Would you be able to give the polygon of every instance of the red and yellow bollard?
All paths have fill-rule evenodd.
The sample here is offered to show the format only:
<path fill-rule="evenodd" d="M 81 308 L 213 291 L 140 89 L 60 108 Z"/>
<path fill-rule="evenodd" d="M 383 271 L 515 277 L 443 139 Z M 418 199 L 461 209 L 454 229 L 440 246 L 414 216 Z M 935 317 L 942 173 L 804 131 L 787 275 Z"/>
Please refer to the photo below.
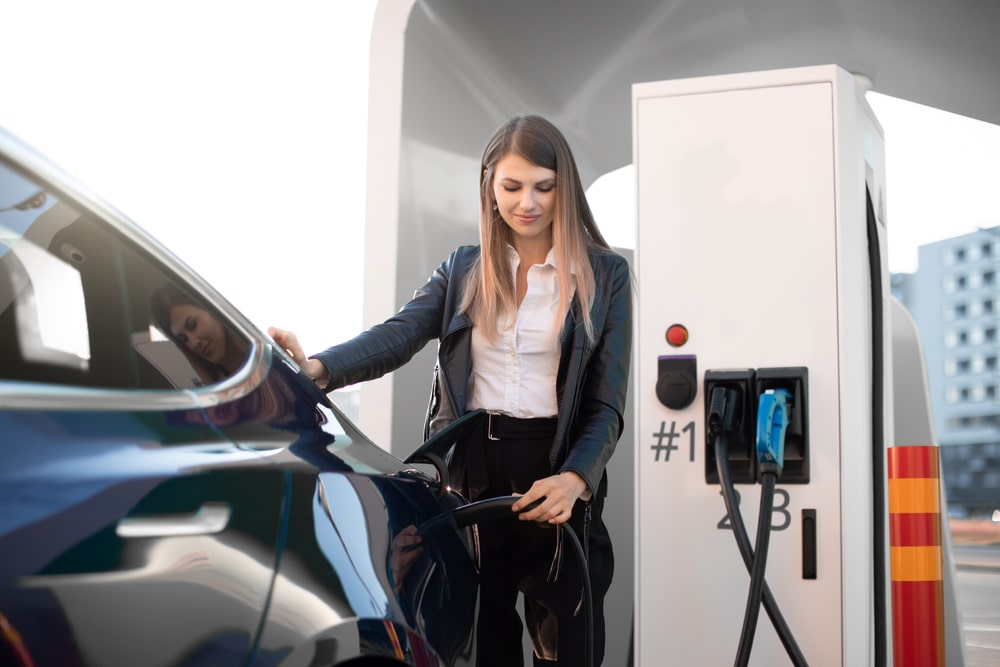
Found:
<path fill-rule="evenodd" d="M 942 523 L 940 501 L 940 473 L 938 448 L 934 446 L 906 446 L 890 448 L 888 452 L 888 483 L 894 667 L 944 667 L 945 661 L 943 593 Z"/>

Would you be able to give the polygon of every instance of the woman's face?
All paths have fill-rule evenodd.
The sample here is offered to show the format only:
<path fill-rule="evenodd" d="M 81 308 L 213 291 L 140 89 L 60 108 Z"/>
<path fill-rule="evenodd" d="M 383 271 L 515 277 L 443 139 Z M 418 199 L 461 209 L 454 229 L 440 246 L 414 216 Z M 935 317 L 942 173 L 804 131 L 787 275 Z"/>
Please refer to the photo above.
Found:
<path fill-rule="evenodd" d="M 170 332 L 175 341 L 184 346 L 194 354 L 210 362 L 221 365 L 227 352 L 227 337 L 224 329 L 219 321 L 202 308 L 189 304 L 183 304 L 172 307 L 170 311 Z"/>
<path fill-rule="evenodd" d="M 499 213 L 504 221 L 515 234 L 515 239 L 548 239 L 551 243 L 556 197 L 556 171 L 536 165 L 514 153 L 509 153 L 497 162 L 493 178 L 493 192 Z"/>

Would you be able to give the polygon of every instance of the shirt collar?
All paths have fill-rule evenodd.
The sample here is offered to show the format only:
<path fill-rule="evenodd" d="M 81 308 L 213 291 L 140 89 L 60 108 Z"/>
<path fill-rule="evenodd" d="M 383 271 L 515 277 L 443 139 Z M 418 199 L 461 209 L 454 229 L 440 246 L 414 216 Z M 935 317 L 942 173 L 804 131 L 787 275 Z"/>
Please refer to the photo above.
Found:
<path fill-rule="evenodd" d="M 550 266 L 553 268 L 557 268 L 557 263 L 555 251 L 553 246 L 548 253 L 542 266 Z M 516 265 L 519 261 L 519 257 L 516 250 L 509 242 L 507 245 L 507 253 L 512 267 Z M 570 274 L 575 274 L 575 267 L 571 266 Z"/>

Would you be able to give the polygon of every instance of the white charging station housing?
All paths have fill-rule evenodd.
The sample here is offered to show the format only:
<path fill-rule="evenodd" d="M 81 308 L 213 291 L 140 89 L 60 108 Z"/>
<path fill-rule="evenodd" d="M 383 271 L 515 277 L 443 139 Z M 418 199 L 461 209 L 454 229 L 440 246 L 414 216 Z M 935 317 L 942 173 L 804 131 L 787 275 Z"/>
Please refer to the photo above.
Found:
<path fill-rule="evenodd" d="M 644 667 L 667 664 L 716 665 L 731 663 L 736 654 L 750 579 L 728 524 L 719 485 L 705 482 L 704 373 L 708 370 L 807 367 L 808 373 L 809 482 L 777 485 L 766 580 L 809 665 L 870 665 L 879 631 L 874 602 L 877 593 L 890 600 L 888 565 L 873 558 L 877 547 L 887 550 L 887 538 L 874 530 L 887 504 L 873 481 L 873 359 L 878 345 L 886 377 L 892 377 L 888 336 L 873 336 L 866 190 L 872 201 L 880 251 L 876 273 L 882 283 L 880 308 L 888 325 L 883 133 L 853 76 L 836 65 L 635 84 L 633 88 L 633 142 L 637 189 L 635 400 L 636 569 L 635 664 Z M 689 406 L 672 410 L 657 399 L 658 363 L 662 357 L 694 356 L 697 394 Z M 765 612 L 761 610 L 750 665 L 791 664 Z M 817 556 L 815 579 L 803 578 L 802 510 L 814 510 Z M 760 484 L 739 484 L 740 508 L 752 540 L 756 530 Z M 690 336 L 680 348 L 669 344 L 665 333 L 673 324 L 684 324 Z M 880 425 L 882 443 L 892 443 L 891 418 Z M 885 382 L 885 401 L 891 406 L 891 382 Z M 892 638 L 880 637 L 890 652 Z"/>

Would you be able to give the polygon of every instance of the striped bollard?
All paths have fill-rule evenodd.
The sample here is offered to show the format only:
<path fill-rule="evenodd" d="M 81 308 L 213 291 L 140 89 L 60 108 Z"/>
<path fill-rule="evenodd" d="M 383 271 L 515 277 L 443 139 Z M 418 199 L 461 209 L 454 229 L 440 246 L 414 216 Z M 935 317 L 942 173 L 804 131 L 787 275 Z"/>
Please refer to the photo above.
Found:
<path fill-rule="evenodd" d="M 888 481 L 894 666 L 899 667 L 945 667 L 943 607 L 943 566 L 941 541 L 940 474 L 938 448 L 934 446 L 902 446 L 888 449 Z"/>

